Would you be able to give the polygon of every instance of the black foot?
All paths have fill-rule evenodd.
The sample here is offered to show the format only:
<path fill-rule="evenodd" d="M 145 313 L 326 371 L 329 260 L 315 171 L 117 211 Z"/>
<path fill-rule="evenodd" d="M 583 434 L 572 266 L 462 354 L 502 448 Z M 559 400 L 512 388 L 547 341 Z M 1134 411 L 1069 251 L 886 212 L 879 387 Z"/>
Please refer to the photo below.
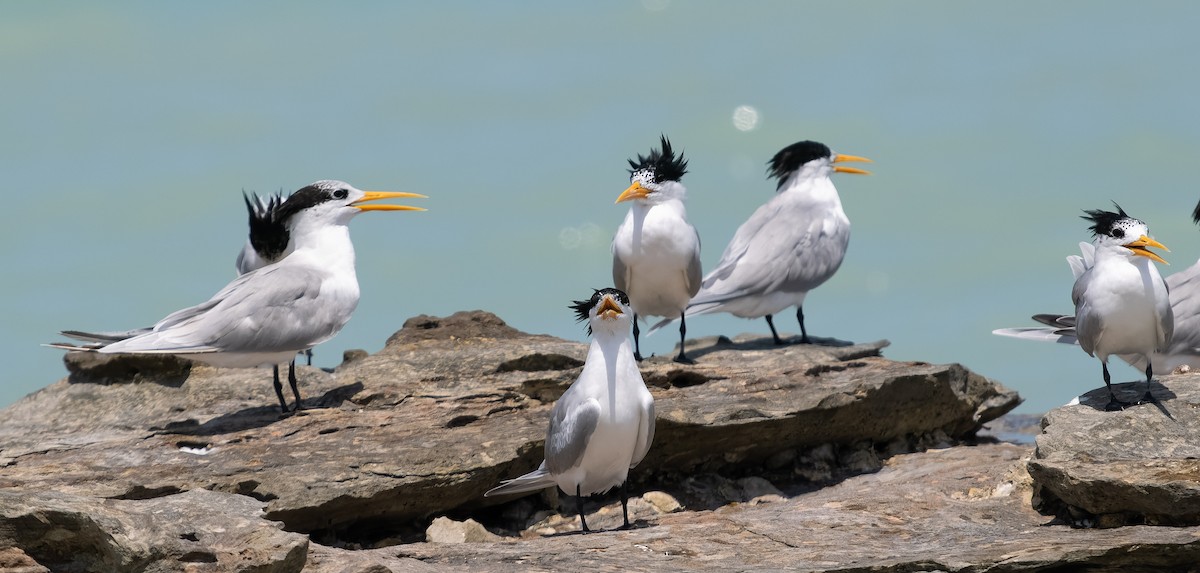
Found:
<path fill-rule="evenodd" d="M 637 362 L 640 362 L 644 360 L 643 356 L 638 352 L 635 351 L 634 357 Z"/>
<path fill-rule="evenodd" d="M 801 339 L 800 339 L 799 343 L 804 344 L 812 344 L 810 340 L 807 336 L 808 335 L 802 335 Z"/>
<path fill-rule="evenodd" d="M 696 361 L 692 359 L 687 357 L 682 353 L 681 353 L 672 360 L 677 363 L 692 365 L 696 364 Z"/>
<path fill-rule="evenodd" d="M 1145 395 L 1136 404 L 1157 404 L 1158 400 L 1154 397 L 1150 391 L 1147 391 Z"/>

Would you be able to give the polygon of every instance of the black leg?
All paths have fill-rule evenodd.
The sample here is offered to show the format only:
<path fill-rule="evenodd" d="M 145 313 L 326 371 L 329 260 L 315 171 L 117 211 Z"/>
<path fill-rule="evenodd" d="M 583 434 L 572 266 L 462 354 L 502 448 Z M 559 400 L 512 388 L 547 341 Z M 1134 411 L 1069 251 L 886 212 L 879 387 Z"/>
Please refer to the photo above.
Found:
<path fill-rule="evenodd" d="M 1152 379 L 1152 365 L 1148 364 L 1145 372 L 1146 374 L 1146 381 L 1147 383 L 1146 392 L 1142 399 L 1141 403 L 1155 403 L 1156 401 L 1151 391 Z"/>
<path fill-rule="evenodd" d="M 1103 377 L 1110 394 L 1110 402 L 1105 407 L 1105 411 L 1116 411 L 1124 409 L 1125 403 L 1122 402 L 1116 397 L 1111 385 L 1111 379 L 1106 363 L 1102 363 L 1103 373 Z"/>
<path fill-rule="evenodd" d="M 577 490 L 576 494 L 577 504 L 577 512 L 580 519 L 583 533 L 588 533 L 591 531 L 587 526 L 583 510 L 583 498 L 581 494 L 581 485 L 577 483 Z"/>
<path fill-rule="evenodd" d="M 638 316 L 635 312 L 633 315 L 633 335 L 635 343 L 635 349 L 634 356 L 636 361 L 640 362 L 644 359 L 640 353 L 639 337 L 640 331 L 638 324 Z"/>
<path fill-rule="evenodd" d="M 628 503 L 628 490 L 627 486 L 628 480 L 627 480 L 621 484 L 621 499 L 624 523 L 621 529 L 630 529 L 631 525 L 629 519 L 627 503 Z"/>
<path fill-rule="evenodd" d="M 277 364 L 273 368 L 273 385 L 281 406 L 282 413 L 286 414 L 289 411 L 282 392 L 282 386 L 279 375 L 279 368 Z"/>
<path fill-rule="evenodd" d="M 307 366 L 312 366 L 312 361 L 313 353 L 311 349 L 305 349 L 304 353 L 306 357 Z"/>
<path fill-rule="evenodd" d="M 773 319 L 772 315 L 768 314 L 765 318 L 769 326 L 773 336 L 776 345 L 784 345 L 786 344 L 778 335 L 775 327 L 773 323 Z"/>
<path fill-rule="evenodd" d="M 289 364 L 289 382 L 293 393 L 295 397 L 295 404 L 294 411 L 302 410 L 301 399 L 297 386 L 298 382 L 295 372 L 295 360 L 292 360 Z"/>
<path fill-rule="evenodd" d="M 695 361 L 686 357 L 685 353 L 686 325 L 684 313 L 681 312 L 680 321 L 681 324 L 680 329 L 680 353 L 675 357 L 674 361 L 678 363 L 689 364 L 695 364 Z"/>
<path fill-rule="evenodd" d="M 802 309 L 802 305 L 797 306 L 797 319 L 802 332 L 801 343 L 806 344 L 810 343 L 806 330 L 804 321 L 804 317 Z"/>

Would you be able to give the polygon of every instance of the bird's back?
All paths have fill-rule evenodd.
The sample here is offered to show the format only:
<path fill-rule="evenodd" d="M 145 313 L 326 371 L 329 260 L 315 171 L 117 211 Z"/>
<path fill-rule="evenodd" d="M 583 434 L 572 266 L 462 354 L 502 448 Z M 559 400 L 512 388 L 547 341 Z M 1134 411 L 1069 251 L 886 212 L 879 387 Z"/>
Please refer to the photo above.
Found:
<path fill-rule="evenodd" d="M 723 254 L 719 263 L 705 278 L 701 290 L 692 301 L 693 306 L 707 305 L 712 308 L 700 312 L 725 310 L 741 316 L 737 309 L 736 299 L 747 297 L 763 297 L 773 293 L 781 293 L 768 304 L 778 309 L 744 308 L 745 316 L 770 314 L 803 300 L 803 295 L 828 280 L 839 268 L 847 249 L 850 233 L 850 225 L 839 203 L 815 202 L 800 194 L 791 195 L 786 192 L 777 195 L 769 202 L 761 207 L 740 227 Z"/>

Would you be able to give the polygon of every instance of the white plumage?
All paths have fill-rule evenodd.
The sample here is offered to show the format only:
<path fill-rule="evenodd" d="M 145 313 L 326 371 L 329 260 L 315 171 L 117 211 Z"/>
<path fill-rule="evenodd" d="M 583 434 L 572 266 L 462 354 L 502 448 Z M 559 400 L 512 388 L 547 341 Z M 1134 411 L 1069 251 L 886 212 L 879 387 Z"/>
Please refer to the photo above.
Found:
<path fill-rule="evenodd" d="M 559 399 L 553 408 L 545 442 L 545 460 L 537 470 L 506 482 L 484 494 L 490 496 L 530 492 L 556 485 L 564 492 L 581 497 L 605 492 L 626 482 L 629 471 L 645 457 L 653 440 L 655 416 L 653 399 L 642 379 L 629 339 L 631 312 L 626 294 L 616 289 L 604 289 L 596 292 L 588 301 L 577 301 L 574 309 L 588 321 L 592 338 L 585 363 L 579 377 Z M 627 495 L 622 490 L 624 525 L 628 528 Z M 588 531 L 580 499 L 578 508 L 582 529 Z"/>
<path fill-rule="evenodd" d="M 676 157 L 667 138 L 662 136 L 660 149 L 652 150 L 649 156 L 638 156 L 638 161 L 628 160 L 631 167 L 631 185 L 618 197 L 617 203 L 631 201 L 630 208 L 623 222 L 617 230 L 612 243 L 613 275 L 616 288 L 628 294 L 633 312 L 634 357 L 641 361 L 638 320 L 648 316 L 681 317 L 690 300 L 698 291 L 701 283 L 700 240 L 697 232 L 688 220 L 684 203 L 686 191 L 680 180 L 686 172 L 686 162 L 681 153 Z M 676 362 L 691 363 L 685 353 L 686 322 L 682 322 L 680 329 L 680 352 L 675 358 Z"/>
<path fill-rule="evenodd" d="M 1149 237 L 1146 223 L 1128 216 L 1118 205 L 1116 213 L 1101 210 L 1087 211 L 1086 218 L 1094 223 L 1091 228 L 1095 236 L 1092 244 L 1081 244 L 1081 256 L 1067 257 L 1076 279 L 1071 293 L 1076 316 L 1040 315 L 1034 318 L 1052 326 L 1033 329 L 1000 329 L 994 332 L 1001 335 L 1074 343 L 1101 361 L 1104 381 L 1111 397 L 1106 409 L 1119 409 L 1129 404 L 1118 399 L 1112 389 L 1106 361 L 1113 355 L 1145 368 L 1147 390 L 1142 401 L 1154 401 L 1150 386 L 1156 363 L 1169 371 L 1168 364 L 1162 360 L 1169 355 L 1174 331 L 1174 315 L 1166 284 L 1151 261 L 1166 262 L 1147 247 L 1166 248 Z"/>
<path fill-rule="evenodd" d="M 354 251 L 347 224 L 356 214 L 369 210 L 423 210 L 418 208 L 395 205 L 363 205 L 364 202 L 393 197 L 424 197 L 414 193 L 364 192 L 341 181 L 319 181 L 292 194 L 279 209 L 290 236 L 287 242 L 289 254 L 278 261 L 242 274 L 206 302 L 169 314 L 148 331 L 119 340 L 82 347 L 59 344 L 55 347 L 104 353 L 171 354 L 220 367 L 265 367 L 287 362 L 299 351 L 306 350 L 335 336 L 349 320 L 359 300 Z"/>
<path fill-rule="evenodd" d="M 867 174 L 864 170 L 837 165 L 841 161 L 870 161 L 860 157 L 836 154 L 822 143 L 802 141 L 783 149 L 769 162 L 770 173 L 778 179 L 777 194 L 739 227 L 716 266 L 705 276 L 700 290 L 690 302 L 685 316 L 725 311 L 742 318 L 766 317 L 776 344 L 784 344 L 773 324 L 773 315 L 792 306 L 797 306 L 797 317 L 802 333 L 801 342 L 808 343 L 802 306 L 807 293 L 829 279 L 839 268 L 847 250 L 851 227 L 830 176 L 836 172 Z M 669 319 L 655 324 L 653 331 L 670 323 Z"/>

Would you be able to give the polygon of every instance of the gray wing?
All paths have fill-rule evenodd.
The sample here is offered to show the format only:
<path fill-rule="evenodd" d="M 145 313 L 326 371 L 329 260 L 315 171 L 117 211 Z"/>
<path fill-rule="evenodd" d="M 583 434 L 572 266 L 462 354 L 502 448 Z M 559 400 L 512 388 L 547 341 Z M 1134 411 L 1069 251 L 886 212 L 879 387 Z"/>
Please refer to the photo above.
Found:
<path fill-rule="evenodd" d="M 784 204 L 773 200 L 757 210 L 735 235 L 718 265 L 704 280 L 702 290 L 693 301 L 693 305 L 722 302 L 745 296 L 781 291 L 788 292 L 808 291 L 818 286 L 835 273 L 843 260 L 849 229 L 840 229 L 833 235 L 826 232 L 823 218 L 809 212 L 793 208 L 783 209 Z"/>
<path fill-rule="evenodd" d="M 697 247 L 686 270 L 686 274 L 687 288 L 689 295 L 694 297 L 700 290 L 703 280 L 702 267 L 700 257 L 699 239 L 697 234 Z"/>
<path fill-rule="evenodd" d="M 653 399 L 649 398 L 643 406 L 643 415 L 639 422 L 638 437 L 635 447 L 634 454 L 630 464 L 630 468 L 634 467 L 642 461 L 649 450 L 654 438 L 656 417 Z"/>
<path fill-rule="evenodd" d="M 1103 330 L 1103 325 L 1100 317 L 1096 316 L 1084 296 L 1092 278 L 1092 273 L 1090 269 L 1080 276 L 1074 284 L 1072 291 L 1072 300 L 1075 306 L 1075 327 L 1076 337 L 1081 348 L 1090 355 L 1094 355 L 1095 344 Z"/>
<path fill-rule="evenodd" d="M 627 288 L 629 273 L 628 268 L 620 257 L 616 253 L 614 248 L 613 259 L 613 279 L 615 288 L 627 293 Z"/>
<path fill-rule="evenodd" d="M 578 465 L 597 425 L 601 409 L 598 403 L 591 399 L 572 399 L 569 392 L 561 397 L 553 409 L 545 443 L 545 464 L 550 473 L 557 475 L 565 472 Z"/>
<path fill-rule="evenodd" d="M 1200 262 L 1189 268 L 1166 277 L 1165 281 L 1169 289 L 1169 297 L 1174 318 L 1174 331 L 1169 348 L 1171 354 L 1187 354 L 1200 355 Z"/>
<path fill-rule="evenodd" d="M 259 352 L 273 352 L 306 348 L 330 338 L 345 322 L 346 317 L 330 316 L 330 310 L 317 300 L 324 274 L 315 270 L 274 265 L 241 276 L 205 303 L 175 312 L 156 324 L 151 333 L 115 343 L 105 348 L 104 352 L 211 352 L 230 349 Z"/>

